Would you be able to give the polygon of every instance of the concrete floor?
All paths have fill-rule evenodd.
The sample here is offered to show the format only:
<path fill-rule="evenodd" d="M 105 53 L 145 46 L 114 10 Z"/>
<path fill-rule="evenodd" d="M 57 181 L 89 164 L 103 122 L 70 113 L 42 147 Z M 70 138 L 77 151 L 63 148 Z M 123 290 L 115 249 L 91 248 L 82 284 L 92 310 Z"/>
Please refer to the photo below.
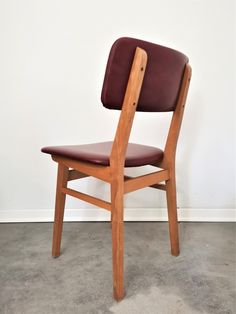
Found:
<path fill-rule="evenodd" d="M 181 254 L 178 258 L 170 256 L 168 229 L 167 223 L 125 223 L 125 278 L 126 296 L 124 300 L 118 303 L 114 302 L 112 298 L 111 237 L 109 223 L 64 223 L 64 229 L 62 247 L 62 255 L 57 260 L 50 257 L 52 223 L 42 223 L 0 224 L 0 313 L 9 314 L 48 314 L 53 313 L 62 314 L 85 313 L 160 314 L 179 314 L 204 313 L 225 314 L 236 313 L 235 295 L 236 253 L 235 241 L 236 231 L 236 225 L 232 223 L 180 223 Z"/>

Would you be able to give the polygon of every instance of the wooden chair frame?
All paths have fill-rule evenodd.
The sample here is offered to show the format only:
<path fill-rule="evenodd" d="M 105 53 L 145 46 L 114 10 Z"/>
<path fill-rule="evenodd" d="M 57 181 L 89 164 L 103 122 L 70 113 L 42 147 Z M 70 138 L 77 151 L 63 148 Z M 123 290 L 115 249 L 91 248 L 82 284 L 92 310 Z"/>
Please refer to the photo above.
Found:
<path fill-rule="evenodd" d="M 52 253 L 53 257 L 59 257 L 60 251 L 64 211 L 66 194 L 80 199 L 105 209 L 111 212 L 112 236 L 113 278 L 113 294 L 116 301 L 121 300 L 124 296 L 124 265 L 123 261 L 124 223 L 124 210 L 123 202 L 124 194 L 146 187 L 150 187 L 166 191 L 167 201 L 171 250 L 172 255 L 177 256 L 179 252 L 178 225 L 176 199 L 175 168 L 175 157 L 177 142 L 181 125 L 191 74 L 191 68 L 187 63 L 184 73 L 179 94 L 176 108 L 173 115 L 164 152 L 164 157 L 161 163 L 152 165 L 163 169 L 162 170 L 143 175 L 133 178 L 124 175 L 124 170 L 126 151 L 133 121 L 137 105 L 147 62 L 147 53 L 142 49 L 137 47 L 134 58 L 128 82 L 118 125 L 110 157 L 110 166 L 103 166 L 85 162 L 77 161 L 71 159 L 53 155 L 52 159 L 58 163 L 58 168 L 54 224 Z M 94 197 L 74 190 L 67 187 L 67 182 L 72 180 L 84 178 L 84 177 L 92 176 L 109 183 L 111 187 L 111 201 L 109 202 Z M 165 183 L 159 184 L 164 181 Z"/>

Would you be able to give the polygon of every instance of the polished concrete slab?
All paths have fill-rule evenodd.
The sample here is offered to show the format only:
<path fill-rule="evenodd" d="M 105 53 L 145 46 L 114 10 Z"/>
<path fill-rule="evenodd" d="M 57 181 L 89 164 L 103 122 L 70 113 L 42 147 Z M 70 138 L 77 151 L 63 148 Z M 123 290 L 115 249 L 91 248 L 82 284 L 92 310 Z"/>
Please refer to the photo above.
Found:
<path fill-rule="evenodd" d="M 52 223 L 46 223 L 0 224 L 0 314 L 48 314 L 53 313 L 62 314 L 83 313 L 162 314 L 190 314 L 204 313 L 225 314 L 236 313 L 236 248 L 235 244 L 236 236 L 236 225 L 232 223 L 180 223 L 181 253 L 179 257 L 170 256 L 168 228 L 167 223 L 155 223 L 151 222 L 139 223 L 125 223 L 125 278 L 126 298 L 117 304 L 112 298 L 111 229 L 109 223 L 64 223 L 64 229 L 61 256 L 54 260 L 51 256 L 51 243 Z"/>

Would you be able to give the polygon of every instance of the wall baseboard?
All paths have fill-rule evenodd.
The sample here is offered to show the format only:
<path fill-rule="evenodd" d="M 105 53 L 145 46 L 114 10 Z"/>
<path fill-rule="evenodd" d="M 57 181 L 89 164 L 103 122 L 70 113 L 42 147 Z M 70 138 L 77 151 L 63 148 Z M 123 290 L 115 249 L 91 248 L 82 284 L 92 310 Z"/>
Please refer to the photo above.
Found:
<path fill-rule="evenodd" d="M 194 222 L 236 222 L 236 209 L 197 209 L 179 208 L 178 213 L 179 221 Z M 0 223 L 29 222 L 53 222 L 54 210 L 38 209 L 32 210 L 0 210 Z M 167 210 L 162 208 L 127 208 L 125 211 L 125 221 L 167 221 Z M 110 221 L 110 215 L 107 211 L 95 208 L 89 208 L 85 209 L 79 208 L 81 209 L 66 209 L 64 221 Z"/>

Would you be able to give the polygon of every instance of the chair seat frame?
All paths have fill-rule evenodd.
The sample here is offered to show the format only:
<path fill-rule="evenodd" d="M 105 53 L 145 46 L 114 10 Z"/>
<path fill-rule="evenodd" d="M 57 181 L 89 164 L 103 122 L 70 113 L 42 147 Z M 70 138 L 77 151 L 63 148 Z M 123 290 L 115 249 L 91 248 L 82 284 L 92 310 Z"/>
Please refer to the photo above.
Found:
<path fill-rule="evenodd" d="M 185 68 L 176 107 L 173 114 L 164 152 L 163 162 L 151 165 L 162 169 L 158 171 L 136 177 L 124 176 L 125 161 L 125 157 L 133 121 L 141 89 L 148 57 L 145 51 L 137 46 L 135 53 L 121 112 L 116 133 L 111 152 L 109 166 L 96 165 L 91 163 L 78 161 L 62 157 L 56 155 L 52 155 L 52 159 L 58 163 L 58 167 L 54 223 L 53 234 L 52 257 L 59 257 L 60 251 L 66 195 L 72 196 L 107 210 L 111 212 L 112 238 L 113 280 L 113 293 L 115 300 L 120 301 L 124 296 L 124 262 L 123 258 L 124 252 L 124 194 L 147 187 L 158 189 L 166 191 L 171 249 L 172 255 L 177 256 L 179 252 L 178 224 L 176 198 L 175 167 L 175 159 L 177 142 L 180 130 L 191 74 L 191 68 L 188 63 Z M 110 202 L 105 201 L 87 194 L 76 191 L 67 187 L 67 182 L 73 180 L 84 178 L 91 176 L 97 178 L 110 184 L 111 190 L 111 198 Z"/>

